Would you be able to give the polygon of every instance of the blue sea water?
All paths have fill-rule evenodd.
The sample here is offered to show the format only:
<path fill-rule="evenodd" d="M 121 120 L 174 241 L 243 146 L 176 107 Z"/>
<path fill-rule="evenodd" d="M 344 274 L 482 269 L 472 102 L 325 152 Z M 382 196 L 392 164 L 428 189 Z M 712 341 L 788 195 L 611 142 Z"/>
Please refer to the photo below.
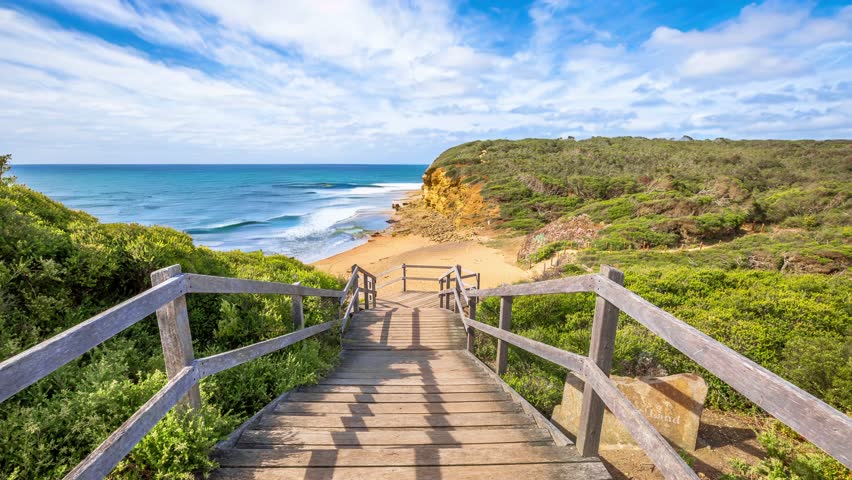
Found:
<path fill-rule="evenodd" d="M 103 222 L 134 222 L 146 225 L 163 225 L 187 232 L 197 244 L 220 250 L 262 251 L 289 255 L 306 262 L 318 260 L 346 250 L 365 242 L 369 233 L 386 228 L 392 201 L 403 197 L 405 191 L 419 189 L 425 165 L 16 165 L 11 172 L 22 183 L 70 207 L 88 212 Z"/>

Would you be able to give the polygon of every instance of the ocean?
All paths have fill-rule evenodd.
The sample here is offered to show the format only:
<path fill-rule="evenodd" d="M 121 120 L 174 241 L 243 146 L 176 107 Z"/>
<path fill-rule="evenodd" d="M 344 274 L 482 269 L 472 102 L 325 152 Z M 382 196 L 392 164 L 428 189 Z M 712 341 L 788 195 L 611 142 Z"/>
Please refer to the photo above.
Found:
<path fill-rule="evenodd" d="M 305 262 L 312 262 L 344 251 L 366 242 L 370 233 L 386 228 L 393 200 L 402 198 L 405 191 L 419 189 L 426 165 L 21 165 L 13 166 L 10 174 L 18 176 L 18 181 L 74 209 L 82 210 L 107 223 L 118 222 L 168 226 L 189 233 L 196 244 L 219 250 L 261 251 L 288 255 Z"/>

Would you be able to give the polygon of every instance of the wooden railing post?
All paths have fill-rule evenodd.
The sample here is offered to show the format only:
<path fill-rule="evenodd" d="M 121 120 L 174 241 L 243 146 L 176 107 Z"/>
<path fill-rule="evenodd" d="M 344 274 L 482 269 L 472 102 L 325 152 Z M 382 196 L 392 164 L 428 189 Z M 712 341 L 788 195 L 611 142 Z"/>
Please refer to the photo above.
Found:
<path fill-rule="evenodd" d="M 353 313 L 358 313 L 359 311 L 358 285 L 359 281 L 357 274 L 357 265 L 353 265 L 351 268 L 353 275 L 355 275 L 354 283 L 353 298 L 352 300 L 353 304 Z"/>
<path fill-rule="evenodd" d="M 407 272 L 407 268 L 405 263 L 403 263 L 402 266 L 402 290 L 403 292 L 407 291 L 407 278 L 406 280 Z"/>
<path fill-rule="evenodd" d="M 164 305 L 156 311 L 167 376 L 170 380 L 174 378 L 185 368 L 193 365 L 194 355 L 187 307 L 185 295 L 181 295 L 174 300 Z M 181 265 L 174 265 L 151 273 L 152 286 L 156 286 L 171 278 L 182 274 Z M 181 403 L 193 409 L 201 408 L 200 390 L 196 383 L 181 401 Z"/>
<path fill-rule="evenodd" d="M 589 357 L 601 370 L 606 376 L 610 373 L 619 312 L 617 308 L 599 295 L 596 301 L 596 305 L 591 335 Z M 592 387 L 591 383 L 587 381 L 584 387 L 579 428 L 576 443 L 578 452 L 585 457 L 597 456 L 599 447 L 605 405 Z M 623 272 L 605 265 L 601 267 L 600 273 L 621 286 L 624 282 L 624 276 Z"/>
<path fill-rule="evenodd" d="M 475 341 L 475 330 L 472 326 L 467 329 L 467 350 L 472 353 L 474 353 Z M 469 314 L 468 318 L 475 320 L 476 318 L 476 314 L 477 298 L 472 296 L 469 303 Z"/>
<path fill-rule="evenodd" d="M 441 293 L 444 289 L 444 278 L 442 277 L 438 280 L 439 282 L 439 306 L 440 308 L 444 308 L 444 295 L 445 294 Z"/>
<path fill-rule="evenodd" d="M 369 297 L 370 293 L 369 284 L 369 278 L 367 272 L 363 271 L 364 294 L 364 309 L 366 310 L 370 309 L 370 302 Z"/>
<path fill-rule="evenodd" d="M 293 322 L 293 327 L 294 331 L 299 330 L 304 328 L 303 298 L 302 296 L 297 295 L 293 295 L 292 298 Z"/>
<path fill-rule="evenodd" d="M 513 297 L 509 296 L 501 296 L 500 311 L 499 328 L 506 331 L 510 331 L 511 321 Z M 502 340 L 498 339 L 496 363 L 497 369 L 497 374 L 501 375 L 505 373 L 507 368 L 508 352 L 508 344 Z"/>

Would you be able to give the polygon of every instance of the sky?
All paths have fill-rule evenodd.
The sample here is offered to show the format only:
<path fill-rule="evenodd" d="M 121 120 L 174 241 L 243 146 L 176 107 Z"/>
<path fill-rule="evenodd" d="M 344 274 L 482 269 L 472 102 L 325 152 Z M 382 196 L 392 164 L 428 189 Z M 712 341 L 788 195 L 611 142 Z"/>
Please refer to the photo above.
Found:
<path fill-rule="evenodd" d="M 356 0 L 120 0 L 0 1 L 0 153 L 13 153 L 13 163 L 428 163 L 448 147 L 471 140 L 500 138 L 621 136 L 717 138 L 852 138 L 852 6 L 847 2 L 799 2 L 663 1 L 653 2 L 545 0 L 510 2 L 447 0 L 372 1 Z"/>

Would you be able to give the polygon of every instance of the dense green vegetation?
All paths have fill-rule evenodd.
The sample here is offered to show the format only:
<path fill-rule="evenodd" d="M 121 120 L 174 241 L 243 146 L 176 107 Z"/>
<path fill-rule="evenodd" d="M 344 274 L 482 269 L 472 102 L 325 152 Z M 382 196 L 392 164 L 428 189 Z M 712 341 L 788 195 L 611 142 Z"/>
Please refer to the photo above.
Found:
<path fill-rule="evenodd" d="M 563 140 L 480 141 L 457 146 L 441 154 L 427 171 L 426 182 L 439 167 L 456 184 L 477 185 L 495 213 L 490 225 L 546 240 L 520 260 L 535 263 L 569 249 L 561 267 L 547 276 L 574 275 L 597 270 L 599 264 L 612 264 L 626 272 L 626 286 L 655 304 L 847 413 L 852 411 L 852 211 L 852 141 L 674 141 L 637 138 L 593 138 L 585 141 Z M 709 382 L 708 406 L 749 412 L 756 409 L 750 402 L 623 313 L 619 321 L 613 373 L 634 376 L 698 372 Z M 573 352 L 587 354 L 594 301 L 592 295 L 578 294 L 515 298 L 512 331 Z M 766 433 L 759 439 L 773 451 L 765 463 L 752 467 L 738 465 L 735 478 L 847 478 L 849 472 L 841 464 L 808 446 Z M 511 347 L 506 380 L 542 411 L 549 413 L 561 400 L 565 370 Z M 541 227 L 582 216 L 595 228 L 591 237 L 547 237 Z M 491 298 L 479 310 L 480 319 L 496 326 L 499 303 Z M 479 335 L 476 354 L 489 361 L 495 357 L 495 342 Z"/>
<path fill-rule="evenodd" d="M 427 171 L 427 175 L 439 168 L 457 182 L 481 184 L 484 199 L 499 208 L 497 225 L 519 232 L 529 233 L 559 218 L 587 214 L 592 221 L 606 224 L 593 241 L 594 250 L 668 249 L 727 241 L 755 231 L 765 233 L 793 229 L 806 233 L 798 238 L 786 238 L 797 245 L 781 247 L 791 267 L 807 271 L 843 271 L 852 263 L 852 251 L 846 241 L 852 221 L 852 141 L 679 141 L 600 137 L 582 141 L 566 140 L 477 141 L 454 147 L 441 154 Z M 771 261 L 781 267 L 785 258 L 773 257 Z M 815 235 L 824 239 L 813 242 Z"/>
<path fill-rule="evenodd" d="M 341 289 L 341 282 L 287 257 L 235 252 L 217 252 L 193 246 L 190 236 L 167 228 L 122 224 L 102 224 L 83 212 L 73 211 L 7 178 L 0 178 L 0 359 L 8 358 L 149 287 L 149 273 L 177 262 L 188 272 L 287 282 L 301 281 L 304 286 Z M 152 316 L 3 403 L 0 409 L 0 478 L 61 478 L 166 383 L 156 320 Z M 212 467 L 206 455 L 210 446 L 285 389 L 315 380 L 336 363 L 339 339 L 326 335 L 207 378 L 201 386 L 205 407 L 193 416 L 170 412 L 112 474 L 121 478 L 191 478 L 191 472 L 202 472 Z M 196 356 L 206 356 L 286 333 L 292 328 L 290 299 L 282 296 L 238 295 L 190 295 L 188 301 Z M 331 319 L 337 308 L 313 298 L 305 298 L 305 313 L 308 326 Z M 0 156 L 0 177 L 7 172 L 9 156 Z"/>

